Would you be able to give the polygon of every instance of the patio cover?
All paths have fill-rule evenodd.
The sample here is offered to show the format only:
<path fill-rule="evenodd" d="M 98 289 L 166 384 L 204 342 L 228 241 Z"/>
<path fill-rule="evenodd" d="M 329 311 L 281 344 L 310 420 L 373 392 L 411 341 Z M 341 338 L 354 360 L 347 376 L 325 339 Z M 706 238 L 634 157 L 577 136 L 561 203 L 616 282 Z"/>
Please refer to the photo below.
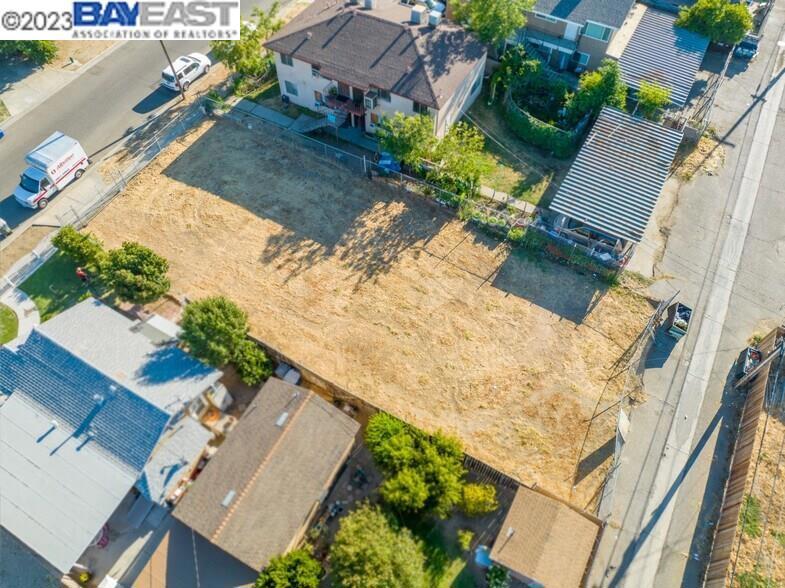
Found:
<path fill-rule="evenodd" d="M 708 47 L 709 39 L 698 34 L 675 26 L 676 15 L 670 14 L 647 7 L 619 60 L 623 78 L 626 84 L 636 92 L 642 81 L 648 81 L 670 89 L 671 103 L 678 108 L 683 107 L 687 101 L 696 76 Z"/>
<path fill-rule="evenodd" d="M 664 184 L 682 138 L 681 132 L 641 118 L 635 117 L 614 108 L 605 107 L 600 114 L 553 200 L 550 209 L 581 222 L 611 236 L 637 243 L 641 240 Z"/>

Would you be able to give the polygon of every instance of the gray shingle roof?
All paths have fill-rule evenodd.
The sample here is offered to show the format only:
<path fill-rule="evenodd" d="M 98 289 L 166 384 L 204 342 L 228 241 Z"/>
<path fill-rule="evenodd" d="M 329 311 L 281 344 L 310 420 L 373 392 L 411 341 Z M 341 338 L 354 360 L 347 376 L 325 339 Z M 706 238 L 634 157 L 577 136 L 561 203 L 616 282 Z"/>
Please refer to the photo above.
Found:
<path fill-rule="evenodd" d="M 607 106 L 602 111 L 567 174 L 549 208 L 613 236 L 636 242 L 640 242 L 661 191 L 682 138 L 683 133 L 634 116 Z"/>
<path fill-rule="evenodd" d="M 391 0 L 377 0 L 377 8 L 368 10 L 344 0 L 317 0 L 264 44 L 267 48 L 320 67 L 320 73 L 326 78 L 343 82 L 362 89 L 379 88 L 438 109 L 445 105 L 486 53 L 485 47 L 462 27 L 444 21 L 435 28 L 409 23 L 411 8 Z"/>
<path fill-rule="evenodd" d="M 134 322 L 95 299 L 87 299 L 39 326 L 38 330 L 44 335 L 121 385 L 170 414 L 178 413 L 185 405 L 221 379 L 222 373 L 200 362 L 175 346 L 157 346 L 143 334 L 134 329 Z"/>
<path fill-rule="evenodd" d="M 671 89 L 671 102 L 678 107 L 682 107 L 686 102 L 709 44 L 709 40 L 705 37 L 674 25 L 677 16 L 660 11 L 647 8 L 626 46 L 619 61 L 625 83 L 636 91 L 643 80 Z"/>
<path fill-rule="evenodd" d="M 271 377 L 175 509 L 174 516 L 225 551 L 252 568 L 261 569 L 273 557 L 289 549 L 352 446 L 359 424 L 338 409 L 308 390 Z"/>
<path fill-rule="evenodd" d="M 591 21 L 618 28 L 623 24 L 626 17 L 636 0 L 537 0 L 533 10 L 535 11 L 580 24 Z"/>

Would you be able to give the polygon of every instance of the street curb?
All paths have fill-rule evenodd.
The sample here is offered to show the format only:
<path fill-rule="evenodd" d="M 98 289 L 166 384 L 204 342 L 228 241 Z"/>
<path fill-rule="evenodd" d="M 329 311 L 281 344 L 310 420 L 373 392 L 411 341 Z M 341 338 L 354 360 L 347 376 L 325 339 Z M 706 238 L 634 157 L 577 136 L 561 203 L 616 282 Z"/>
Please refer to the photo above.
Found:
<path fill-rule="evenodd" d="M 80 78 L 85 73 L 91 68 L 110 56 L 121 47 L 130 41 L 121 41 L 80 66 L 77 70 L 73 72 L 74 76 L 53 87 L 50 91 L 43 95 L 41 99 L 24 110 L 0 122 L 0 127 L 7 131 L 16 121 L 29 113 L 64 88 Z"/>

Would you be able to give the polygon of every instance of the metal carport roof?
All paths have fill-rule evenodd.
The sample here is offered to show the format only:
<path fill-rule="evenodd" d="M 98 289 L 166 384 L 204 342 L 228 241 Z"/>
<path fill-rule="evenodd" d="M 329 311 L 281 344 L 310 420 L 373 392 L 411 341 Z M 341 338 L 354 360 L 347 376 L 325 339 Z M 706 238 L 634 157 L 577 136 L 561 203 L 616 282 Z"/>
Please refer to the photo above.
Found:
<path fill-rule="evenodd" d="M 657 201 L 682 138 L 681 132 L 609 107 L 604 107 L 551 204 L 550 209 L 582 222 L 612 236 L 635 242 L 640 241 Z"/>
<path fill-rule="evenodd" d="M 707 38 L 682 28 L 675 26 L 676 15 L 652 9 L 647 7 L 619 60 L 624 82 L 634 90 L 639 88 L 641 81 L 647 81 L 669 88 L 671 92 L 670 96 L 672 104 L 680 108 L 686 103 L 697 73 L 705 55 L 709 42 Z"/>

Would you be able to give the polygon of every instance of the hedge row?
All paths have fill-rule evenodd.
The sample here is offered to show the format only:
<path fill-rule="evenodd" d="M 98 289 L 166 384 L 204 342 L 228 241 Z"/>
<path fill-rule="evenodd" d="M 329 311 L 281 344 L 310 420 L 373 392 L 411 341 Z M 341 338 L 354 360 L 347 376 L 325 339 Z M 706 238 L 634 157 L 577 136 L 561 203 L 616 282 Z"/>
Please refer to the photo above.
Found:
<path fill-rule="evenodd" d="M 520 139 L 535 146 L 552 153 L 559 158 L 568 158 L 574 153 L 577 143 L 573 134 L 539 120 L 519 110 L 509 98 L 505 102 L 504 110 L 506 120 L 510 127 Z"/>

